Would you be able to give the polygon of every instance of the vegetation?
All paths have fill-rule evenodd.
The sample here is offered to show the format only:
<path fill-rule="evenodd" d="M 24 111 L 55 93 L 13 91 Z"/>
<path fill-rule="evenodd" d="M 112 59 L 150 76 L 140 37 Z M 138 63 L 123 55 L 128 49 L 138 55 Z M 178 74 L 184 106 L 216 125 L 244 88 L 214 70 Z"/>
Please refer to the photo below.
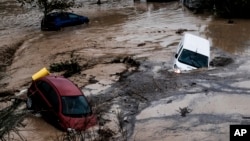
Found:
<path fill-rule="evenodd" d="M 53 72 L 60 72 L 64 71 L 63 76 L 67 78 L 68 77 L 72 76 L 73 74 L 80 73 L 81 69 L 81 67 L 77 61 L 76 59 L 71 59 L 70 61 L 66 60 L 68 61 L 58 63 L 54 63 L 50 65 L 50 71 Z"/>
<path fill-rule="evenodd" d="M 46 15 L 51 12 L 55 10 L 61 10 L 61 11 L 69 9 L 75 5 L 75 0 L 16 0 L 23 6 L 28 5 L 32 7 L 38 7 L 44 14 L 45 15 Z"/>
<path fill-rule="evenodd" d="M 13 132 L 21 139 L 19 140 L 23 140 L 23 138 L 21 134 L 19 134 L 18 129 L 18 127 L 24 126 L 21 123 L 21 122 L 27 114 L 28 113 L 24 110 L 17 107 L 21 107 L 21 106 L 24 102 L 23 100 L 13 96 L 15 94 L 11 91 L 2 91 L 4 92 L 0 92 L 0 100 L 1 104 L 0 109 L 0 140 L 3 141 L 12 140 L 13 137 L 8 134 L 11 132 Z M 6 103 L 4 104 L 1 103 Z M 6 106 L 3 106 L 4 105 Z"/>
<path fill-rule="evenodd" d="M 250 1 L 248 0 L 219 0 L 221 1 L 216 0 L 218 1 L 214 1 L 216 9 L 216 13 L 222 16 L 230 18 L 236 17 L 243 18 L 250 18 L 249 11 L 250 13 Z"/>
<path fill-rule="evenodd" d="M 221 16 L 227 18 L 250 18 L 250 13 L 249 15 L 250 9 L 250 1 L 248 0 L 197 0 L 198 3 L 199 1 L 199 7 L 192 9 L 196 11 L 196 12 L 201 10 L 202 12 L 205 8 L 207 10 L 211 10 L 215 12 L 218 16 Z M 189 1 L 183 0 L 184 3 L 189 3 Z"/>
<path fill-rule="evenodd" d="M 192 109 L 188 108 L 189 107 L 185 107 L 183 108 L 179 107 L 179 110 L 176 111 L 180 113 L 182 117 L 186 117 L 186 115 L 192 112 Z"/>

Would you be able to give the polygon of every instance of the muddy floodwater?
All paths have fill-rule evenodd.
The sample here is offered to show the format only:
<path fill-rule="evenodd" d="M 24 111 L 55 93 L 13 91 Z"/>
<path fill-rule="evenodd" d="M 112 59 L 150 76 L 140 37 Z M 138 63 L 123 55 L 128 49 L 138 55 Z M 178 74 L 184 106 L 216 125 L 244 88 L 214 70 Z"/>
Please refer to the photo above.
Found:
<path fill-rule="evenodd" d="M 77 1 L 79 8 L 72 8 L 73 12 L 90 17 L 89 25 L 82 25 L 64 28 L 59 31 L 44 32 L 40 31 L 40 21 L 43 13 L 36 9 L 21 9 L 14 0 L 1 0 L 0 5 L 0 52 L 4 55 L 6 47 L 17 49 L 12 59 L 2 57 L 0 66 L 6 69 L 0 73 L 0 85 L 2 89 L 19 91 L 27 89 L 30 84 L 32 75 L 43 67 L 49 68 L 52 63 L 59 63 L 72 59 L 76 59 L 82 67 L 81 72 L 68 78 L 81 88 L 91 103 L 95 112 L 99 118 L 99 125 L 88 131 L 89 139 L 93 141 L 97 134 L 92 133 L 100 129 L 108 129 L 113 133 L 109 140 L 127 140 L 144 141 L 158 140 L 189 141 L 200 140 L 209 141 L 229 140 L 229 125 L 234 124 L 249 124 L 250 113 L 248 109 L 250 101 L 249 97 L 250 91 L 249 82 L 250 52 L 250 20 L 244 19 L 232 19 L 233 23 L 228 24 L 228 19 L 221 19 L 208 13 L 194 14 L 177 2 L 158 3 L 135 2 L 130 0 L 122 1 L 104 1 L 102 5 L 96 5 L 94 1 Z M 211 43 L 211 60 L 217 57 L 231 58 L 232 62 L 222 66 L 212 66 L 207 69 L 196 70 L 188 73 L 176 74 L 172 72 L 172 63 L 176 48 L 184 32 L 188 32 L 208 39 Z M 29 140 L 59 140 L 63 132 L 44 121 L 40 116 L 30 114 L 22 123 L 26 126 L 19 127 L 21 138 Z M 13 135 L 15 139 L 20 140 L 20 136 Z M 188 113 L 182 113 L 186 107 Z"/>

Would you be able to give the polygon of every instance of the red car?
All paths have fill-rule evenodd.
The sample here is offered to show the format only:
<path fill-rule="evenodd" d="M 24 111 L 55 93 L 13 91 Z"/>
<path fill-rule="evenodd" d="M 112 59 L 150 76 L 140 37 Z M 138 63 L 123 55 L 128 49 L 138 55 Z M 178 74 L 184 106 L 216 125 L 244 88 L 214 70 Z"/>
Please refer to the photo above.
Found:
<path fill-rule="evenodd" d="M 49 75 L 32 82 L 27 94 L 28 98 L 27 99 L 27 108 L 36 111 L 41 112 L 42 116 L 46 119 L 59 127 L 64 130 L 74 129 L 75 130 L 84 130 L 90 127 L 95 125 L 97 121 L 95 116 L 93 115 L 91 107 L 88 102 L 82 91 L 72 82 L 64 77 L 58 76 L 53 76 Z"/>

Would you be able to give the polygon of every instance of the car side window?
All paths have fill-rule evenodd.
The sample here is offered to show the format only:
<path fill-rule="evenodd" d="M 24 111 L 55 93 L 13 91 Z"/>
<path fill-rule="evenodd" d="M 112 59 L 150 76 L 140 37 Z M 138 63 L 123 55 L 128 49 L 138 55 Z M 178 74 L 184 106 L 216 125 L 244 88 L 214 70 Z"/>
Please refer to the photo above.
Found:
<path fill-rule="evenodd" d="M 68 20 L 69 18 L 68 14 L 64 13 L 61 13 L 60 15 L 60 19 L 63 20 Z"/>
<path fill-rule="evenodd" d="M 42 81 L 38 81 L 37 84 L 38 89 L 43 93 L 45 97 L 49 102 L 55 109 L 57 112 L 59 109 L 59 103 L 57 94 L 53 88 L 46 82 Z"/>
<path fill-rule="evenodd" d="M 74 18 L 78 18 L 78 16 L 74 14 L 69 14 L 69 18 L 72 18 L 70 19 Z"/>
<path fill-rule="evenodd" d="M 42 81 L 38 81 L 37 84 L 38 89 L 43 93 L 46 98 L 50 90 L 50 88 L 49 84 L 45 83 L 47 82 Z"/>
<path fill-rule="evenodd" d="M 52 105 L 55 109 L 57 111 L 59 111 L 59 103 L 57 93 L 52 89 L 51 88 L 50 95 L 49 93 L 48 98 Z"/>

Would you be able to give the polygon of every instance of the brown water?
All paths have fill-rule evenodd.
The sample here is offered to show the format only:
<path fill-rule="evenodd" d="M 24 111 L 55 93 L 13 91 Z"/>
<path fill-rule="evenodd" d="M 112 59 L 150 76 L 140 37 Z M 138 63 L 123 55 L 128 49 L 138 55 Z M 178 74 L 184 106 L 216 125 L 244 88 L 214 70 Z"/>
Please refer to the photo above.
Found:
<path fill-rule="evenodd" d="M 213 19 L 212 21 L 208 23 L 208 25 L 206 29 L 206 35 L 211 39 L 214 46 L 222 49 L 227 52 L 235 54 L 239 54 L 243 53 L 247 50 L 249 50 L 250 42 L 250 20 L 238 19 L 233 19 L 234 23 L 232 24 L 228 24 L 226 19 Z"/>
<path fill-rule="evenodd" d="M 0 3 L 0 16 L 5 16 L 15 14 L 19 14 L 24 12 L 24 10 L 17 4 L 15 0 L 1 0 Z"/>
<path fill-rule="evenodd" d="M 125 1 L 106 3 L 100 6 L 94 5 L 85 5 L 84 8 L 72 9 L 77 13 L 88 16 L 91 21 L 89 25 L 83 25 L 65 28 L 61 31 L 57 32 L 41 32 L 39 29 L 39 23 L 42 14 L 37 11 L 29 11 L 21 12 L 20 8 L 15 6 L 14 1 L 1 1 L 0 12 L 1 19 L 6 19 L 0 23 L 0 47 L 4 47 L 4 45 L 10 45 L 22 39 L 26 39 L 16 54 L 13 63 L 7 69 L 8 76 L 1 80 L 1 83 L 7 83 L 7 89 L 20 89 L 20 87 L 26 88 L 29 84 L 31 75 L 43 67 L 48 67 L 52 63 L 69 59 L 72 54 L 79 59 L 81 64 L 88 64 L 92 67 L 82 71 L 79 75 L 70 78 L 81 87 L 85 89 L 89 95 L 97 93 L 109 87 L 118 80 L 114 73 L 120 73 L 126 69 L 131 70 L 126 66 L 121 64 L 103 65 L 118 57 L 132 56 L 141 61 L 143 60 L 161 64 L 164 63 L 166 68 L 170 69 L 172 65 L 171 58 L 182 35 L 174 33 L 179 29 L 185 29 L 194 34 L 210 39 L 213 45 L 212 53 L 216 53 L 216 47 L 232 55 L 242 54 L 247 57 L 248 48 L 250 43 L 249 29 L 250 31 L 250 20 L 244 20 L 234 19 L 234 24 L 228 24 L 227 20 L 214 18 L 209 15 L 196 15 L 184 8 L 176 2 L 166 3 L 134 3 L 131 1 Z M 60 131 L 51 126 L 46 124 L 41 118 L 29 118 L 24 121 L 28 124 L 27 129 L 37 133 L 30 136 L 31 132 L 25 132 L 25 127 L 23 135 L 28 140 L 53 140 Z M 88 78 L 94 75 L 99 81 L 98 85 L 88 85 Z M 162 66 L 154 66 L 157 71 Z M 144 43 L 143 47 L 138 45 Z M 147 126 L 153 127 L 151 124 Z"/>

